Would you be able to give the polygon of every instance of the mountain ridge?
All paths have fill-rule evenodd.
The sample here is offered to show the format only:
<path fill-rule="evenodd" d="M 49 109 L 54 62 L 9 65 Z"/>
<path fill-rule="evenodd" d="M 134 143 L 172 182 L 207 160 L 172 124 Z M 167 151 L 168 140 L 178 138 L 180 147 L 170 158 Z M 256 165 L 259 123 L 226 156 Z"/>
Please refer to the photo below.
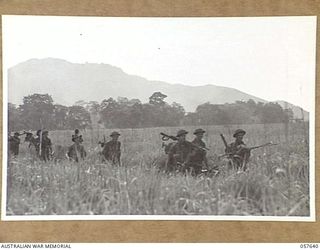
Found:
<path fill-rule="evenodd" d="M 8 70 L 8 77 L 9 101 L 18 104 L 22 103 L 23 96 L 35 93 L 49 93 L 53 98 L 56 103 L 69 106 L 80 100 L 101 102 L 103 99 L 111 97 L 115 98 L 120 97 L 126 97 L 130 99 L 136 98 L 146 103 L 153 92 L 159 91 L 167 95 L 166 101 L 170 103 L 175 102 L 179 103 L 189 112 L 194 111 L 198 105 L 208 102 L 216 104 L 232 103 L 236 101 L 246 101 L 251 99 L 257 102 L 268 102 L 265 100 L 254 96 L 241 91 L 237 89 L 210 84 L 198 86 L 190 86 L 179 83 L 172 84 L 162 81 L 152 80 L 139 76 L 126 73 L 119 67 L 103 63 L 73 63 L 63 59 L 50 58 L 38 59 L 33 58 L 12 67 Z M 20 86 L 28 86 L 26 89 Z"/>

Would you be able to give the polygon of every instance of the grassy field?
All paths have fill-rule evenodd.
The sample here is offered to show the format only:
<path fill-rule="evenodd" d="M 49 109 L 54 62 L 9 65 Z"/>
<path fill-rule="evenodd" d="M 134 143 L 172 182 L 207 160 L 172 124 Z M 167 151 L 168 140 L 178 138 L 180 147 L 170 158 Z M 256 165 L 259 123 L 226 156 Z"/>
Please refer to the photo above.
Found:
<path fill-rule="evenodd" d="M 111 130 L 91 130 L 81 131 L 88 156 L 85 161 L 77 164 L 64 159 L 58 162 L 48 162 L 32 161 L 28 153 L 27 143 L 22 143 L 19 158 L 10 159 L 8 166 L 7 195 L 7 215 L 106 215 L 110 214 L 121 215 L 248 215 L 275 216 L 309 216 L 309 156 L 307 124 L 291 124 L 287 128 L 282 124 L 272 124 L 268 125 L 222 126 L 202 126 L 207 132 L 204 138 L 209 149 L 208 156 L 210 166 L 218 166 L 220 170 L 219 175 L 193 177 L 189 175 L 173 174 L 167 175 L 158 171 L 157 164 L 164 157 L 160 132 L 175 134 L 178 128 L 120 129 L 122 146 L 122 168 L 100 163 L 99 155 L 100 147 L 97 143 L 105 135 L 108 140 Z M 223 132 L 227 140 L 231 143 L 233 130 L 240 127 L 246 130 L 245 141 L 250 147 L 272 141 L 279 144 L 275 146 L 253 150 L 247 172 L 227 171 L 226 160 L 219 160 L 217 156 L 224 153 L 224 146 L 218 134 Z M 71 146 L 71 135 L 73 131 L 52 131 L 49 135 L 54 145 Z M 185 127 L 189 132 L 188 139 L 193 139 L 192 132 L 196 127 Z"/>

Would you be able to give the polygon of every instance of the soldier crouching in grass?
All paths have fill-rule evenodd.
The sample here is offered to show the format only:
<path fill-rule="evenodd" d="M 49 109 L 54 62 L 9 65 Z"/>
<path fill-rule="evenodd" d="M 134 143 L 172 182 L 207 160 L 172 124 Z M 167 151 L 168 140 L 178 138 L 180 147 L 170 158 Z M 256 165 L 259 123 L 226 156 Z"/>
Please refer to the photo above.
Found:
<path fill-rule="evenodd" d="M 83 140 L 81 135 L 79 136 L 72 136 L 73 145 L 70 146 L 68 150 L 67 155 L 69 159 L 75 161 L 75 162 L 79 162 L 80 158 L 82 160 L 84 160 L 86 156 L 86 152 L 83 145 L 80 144 L 84 141 Z"/>
<path fill-rule="evenodd" d="M 201 174 L 204 167 L 208 170 L 208 163 L 206 155 L 206 145 L 203 141 L 203 136 L 205 132 L 203 129 L 200 128 L 195 130 L 193 134 L 196 136 L 194 140 L 192 142 L 193 145 L 198 146 L 193 148 L 193 152 L 190 156 L 188 165 L 189 164 L 192 168 L 193 170 L 195 175 Z"/>
<path fill-rule="evenodd" d="M 102 152 L 103 157 L 103 161 L 107 161 L 113 164 L 118 165 L 120 166 L 121 148 L 121 144 L 118 140 L 120 133 L 119 133 L 115 131 L 111 133 L 110 136 L 112 139 L 108 142 L 104 144 Z"/>
<path fill-rule="evenodd" d="M 234 132 L 233 136 L 236 140 L 230 144 L 226 150 L 226 152 L 230 157 L 232 161 L 233 167 L 237 170 L 241 170 L 245 171 L 246 169 L 247 162 L 249 161 L 250 155 L 250 150 L 243 141 L 243 138 L 246 133 L 247 132 L 242 129 L 238 129 Z"/>
<path fill-rule="evenodd" d="M 186 140 L 186 136 L 188 133 L 187 131 L 182 129 L 177 132 L 176 138 L 178 139 L 177 143 L 172 146 L 168 152 L 167 169 L 168 172 L 174 172 L 179 171 L 184 172 L 189 170 L 189 160 L 191 155 L 193 151 L 193 147 L 192 143 Z"/>
<path fill-rule="evenodd" d="M 40 150 L 41 149 L 40 155 L 40 159 L 44 161 L 47 161 L 51 159 L 52 153 L 52 144 L 50 138 L 48 137 L 49 133 L 47 130 L 46 130 L 41 133 L 40 131 L 41 144 Z"/>

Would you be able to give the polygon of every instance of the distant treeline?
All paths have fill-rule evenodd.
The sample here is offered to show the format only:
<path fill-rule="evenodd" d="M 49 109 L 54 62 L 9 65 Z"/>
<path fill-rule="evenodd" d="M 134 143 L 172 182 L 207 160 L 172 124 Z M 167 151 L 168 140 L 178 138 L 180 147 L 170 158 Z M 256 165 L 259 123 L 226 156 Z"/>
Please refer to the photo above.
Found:
<path fill-rule="evenodd" d="M 51 96 L 47 94 L 33 94 L 23 98 L 23 104 L 17 106 L 10 103 L 8 107 L 9 127 L 9 131 L 24 130 L 36 130 L 40 128 L 44 128 L 52 130 L 61 130 L 78 128 L 84 129 L 102 125 L 106 128 L 134 128 L 191 125 L 212 125 L 235 124 L 264 123 L 280 123 L 285 122 L 292 118 L 293 114 L 291 109 L 284 110 L 278 103 L 268 103 L 256 102 L 250 99 L 246 102 L 240 101 L 230 104 L 214 104 L 206 103 L 198 106 L 195 112 L 186 113 L 182 105 L 175 103 L 169 104 L 164 100 L 167 96 L 159 92 L 155 92 L 149 99 L 149 103 L 143 103 L 138 99 L 129 99 L 124 97 L 120 97 L 116 100 L 112 98 L 106 99 L 100 103 L 93 101 L 89 102 L 79 101 L 72 106 L 66 106 L 55 104 Z"/>

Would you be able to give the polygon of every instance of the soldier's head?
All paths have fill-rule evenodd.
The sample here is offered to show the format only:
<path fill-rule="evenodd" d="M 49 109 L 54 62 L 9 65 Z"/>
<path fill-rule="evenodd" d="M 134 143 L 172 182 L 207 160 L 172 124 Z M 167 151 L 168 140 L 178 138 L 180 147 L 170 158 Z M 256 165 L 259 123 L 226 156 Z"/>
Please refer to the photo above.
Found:
<path fill-rule="evenodd" d="M 202 139 L 205 132 L 203 129 L 199 128 L 195 130 L 193 134 L 199 139 Z"/>
<path fill-rule="evenodd" d="M 186 136 L 188 133 L 187 131 L 182 129 L 183 130 L 179 130 L 177 133 L 176 137 L 177 137 L 179 142 L 184 142 L 186 140 Z"/>
<path fill-rule="evenodd" d="M 42 132 L 42 136 L 44 137 L 48 137 L 48 133 L 50 133 L 46 130 Z"/>
<path fill-rule="evenodd" d="M 26 141 L 27 142 L 31 141 L 32 136 L 33 136 L 31 132 L 26 132 L 25 142 Z"/>
<path fill-rule="evenodd" d="M 38 131 L 37 129 L 36 135 L 39 136 L 40 136 L 41 132 L 40 128 Z"/>
<path fill-rule="evenodd" d="M 79 134 L 79 129 L 75 129 L 75 133 L 76 135 Z"/>
<path fill-rule="evenodd" d="M 14 137 L 18 138 L 20 134 L 17 132 L 15 132 L 14 135 Z"/>
<path fill-rule="evenodd" d="M 111 133 L 110 136 L 111 137 L 113 141 L 117 141 L 120 135 L 120 133 L 119 133 L 115 131 Z"/>
<path fill-rule="evenodd" d="M 242 129 L 238 129 L 234 132 L 233 137 L 236 138 L 237 141 L 242 141 L 243 138 L 246 133 L 247 132 Z"/>

